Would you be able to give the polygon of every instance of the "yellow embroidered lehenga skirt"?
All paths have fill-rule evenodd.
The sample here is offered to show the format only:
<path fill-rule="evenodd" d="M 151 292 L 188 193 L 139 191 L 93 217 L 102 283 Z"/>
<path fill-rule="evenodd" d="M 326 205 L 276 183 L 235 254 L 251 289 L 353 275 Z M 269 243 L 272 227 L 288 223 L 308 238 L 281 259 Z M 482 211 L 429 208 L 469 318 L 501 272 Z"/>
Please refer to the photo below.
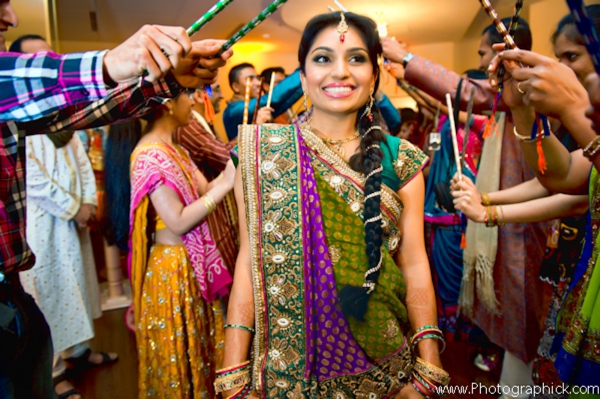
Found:
<path fill-rule="evenodd" d="M 222 364 L 223 348 L 223 318 L 219 300 L 209 305 L 203 298 L 184 246 L 174 246 L 155 244 L 151 247 L 142 287 L 139 323 L 136 327 L 136 334 L 139 362 L 139 397 L 179 399 L 186 398 L 211 398 L 215 396 L 213 385 L 215 370 Z"/>

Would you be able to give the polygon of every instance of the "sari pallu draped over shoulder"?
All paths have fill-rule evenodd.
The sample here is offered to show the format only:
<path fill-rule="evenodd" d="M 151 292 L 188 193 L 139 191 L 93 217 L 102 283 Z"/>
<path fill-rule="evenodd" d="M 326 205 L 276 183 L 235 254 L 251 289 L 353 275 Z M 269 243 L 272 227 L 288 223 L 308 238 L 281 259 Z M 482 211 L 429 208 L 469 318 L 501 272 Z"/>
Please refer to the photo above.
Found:
<path fill-rule="evenodd" d="M 149 195 L 160 186 L 165 185 L 176 192 L 184 206 L 188 206 L 199 198 L 194 172 L 196 168 L 185 150 L 157 143 L 149 143 L 135 149 L 131 157 L 131 197 L 129 270 L 131 276 L 139 276 L 139 279 L 133 278 L 134 292 L 141 292 L 143 273 L 147 263 L 148 251 L 148 240 L 146 230 L 148 222 Z M 222 296 L 227 294 L 232 278 L 224 265 L 219 252 L 209 230 L 207 222 L 203 220 L 200 224 L 181 236 L 190 260 L 203 297 L 209 303 Z"/>
<path fill-rule="evenodd" d="M 406 310 L 400 299 L 406 293 L 403 279 L 389 252 L 399 247 L 400 234 L 395 226 L 402 212 L 402 204 L 394 191 L 383 186 L 382 213 L 384 221 L 384 273 L 392 274 L 396 292 L 384 292 L 386 284 L 382 283 L 371 299 L 365 324 L 345 318 L 339 304 L 337 284 L 345 278 L 351 282 L 364 280 L 364 273 L 368 268 L 368 262 L 355 264 L 361 271 L 350 270 L 348 278 L 338 275 L 339 265 L 351 258 L 349 254 L 358 247 L 364 252 L 364 231 L 362 225 L 363 175 L 348 168 L 341 171 L 316 149 L 318 138 L 309 132 L 301 132 L 294 125 L 268 125 L 240 127 L 239 147 L 232 152 L 239 158 L 242 175 L 246 215 L 250 241 L 256 332 L 253 344 L 253 385 L 263 398 L 346 398 L 392 398 L 408 381 L 413 365 L 413 355 L 405 338 L 409 328 Z M 386 328 L 364 335 L 364 329 L 369 329 L 369 311 L 376 314 L 387 306 L 377 296 L 390 299 L 399 310 L 383 321 Z M 421 170 L 420 166 L 407 173 L 412 164 L 405 158 L 390 162 L 387 171 L 394 175 L 394 167 L 406 174 L 406 182 Z M 335 241 L 330 235 L 350 236 L 349 242 L 336 241 L 337 251 L 330 243 Z M 344 230 L 348 219 L 359 234 Z M 385 344 L 381 345 L 366 342 L 365 335 Z M 400 152 L 398 139 L 394 138 L 396 154 Z M 327 211 L 332 207 L 340 212 L 334 213 Z M 405 149 L 402 154 L 412 151 L 411 147 Z M 344 218 L 341 223 L 334 220 L 340 217 Z"/>

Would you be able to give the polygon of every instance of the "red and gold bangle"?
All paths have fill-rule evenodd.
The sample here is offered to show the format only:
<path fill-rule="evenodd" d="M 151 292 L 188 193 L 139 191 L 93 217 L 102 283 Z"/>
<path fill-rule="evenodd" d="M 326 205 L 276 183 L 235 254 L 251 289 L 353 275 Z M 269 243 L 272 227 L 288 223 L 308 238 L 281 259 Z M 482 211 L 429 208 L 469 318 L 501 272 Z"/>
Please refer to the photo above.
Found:
<path fill-rule="evenodd" d="M 493 206 L 487 206 L 486 211 L 486 216 L 485 220 L 487 228 L 488 227 L 495 227 L 493 215 Z"/>
<path fill-rule="evenodd" d="M 245 362 L 225 368 L 220 369 L 215 372 L 217 376 L 230 374 L 233 372 L 240 370 L 244 368 L 249 367 L 250 363 L 250 361 L 249 360 L 245 361 Z"/>

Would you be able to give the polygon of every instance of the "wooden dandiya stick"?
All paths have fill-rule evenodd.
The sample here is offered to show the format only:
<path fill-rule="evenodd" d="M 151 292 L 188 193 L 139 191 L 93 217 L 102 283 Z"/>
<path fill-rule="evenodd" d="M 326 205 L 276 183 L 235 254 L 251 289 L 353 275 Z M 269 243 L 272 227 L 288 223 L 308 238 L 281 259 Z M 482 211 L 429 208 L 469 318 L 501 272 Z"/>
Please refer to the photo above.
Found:
<path fill-rule="evenodd" d="M 252 77 L 247 77 L 246 81 L 245 96 L 244 110 L 243 117 L 243 125 L 247 125 L 248 123 L 250 94 Z"/>
<path fill-rule="evenodd" d="M 264 80 L 261 76 L 260 83 L 260 90 L 259 95 L 256 100 L 254 112 L 252 122 L 252 124 L 256 124 L 257 120 L 257 115 L 260 108 L 260 99 L 263 94 L 264 94 L 263 87 L 262 88 Z"/>
<path fill-rule="evenodd" d="M 454 153 L 455 160 L 457 169 L 458 181 L 461 182 L 462 180 L 462 172 L 461 168 L 460 155 L 458 147 L 458 143 L 455 123 L 451 97 L 448 92 L 446 95 L 446 101 L 450 123 L 451 129 L 452 141 Z"/>
<path fill-rule="evenodd" d="M 194 34 L 198 32 L 204 25 L 210 21 L 234 0 L 220 0 L 212 7 L 199 19 L 190 26 L 186 31 L 186 32 L 190 37 Z"/>
<path fill-rule="evenodd" d="M 600 74 L 600 42 L 598 34 L 592 21 L 589 17 L 586 11 L 585 6 L 582 0 L 566 0 L 571 12 L 575 23 L 584 40 L 588 52 L 594 64 L 596 73 Z"/>
<path fill-rule="evenodd" d="M 502 37 L 507 46 L 508 49 L 516 49 L 517 47 L 515 41 L 509 33 L 506 27 L 502 22 L 499 17 L 489 0 L 479 0 L 486 12 L 491 17 L 496 28 Z"/>
<path fill-rule="evenodd" d="M 223 52 L 227 51 L 229 49 L 236 43 L 245 36 L 276 11 L 280 7 L 288 0 L 275 0 L 257 16 L 230 38 L 227 42 L 223 44 L 220 51 L 214 56 L 216 58 L 221 56 Z"/>
<path fill-rule="evenodd" d="M 267 102 L 267 107 L 271 107 L 272 96 L 275 83 L 275 78 L 276 72 L 272 72 L 270 82 L 268 97 Z"/>
<path fill-rule="evenodd" d="M 467 116 L 465 125 L 464 129 L 465 133 L 463 141 L 463 148 L 461 162 L 461 166 L 463 169 L 466 165 L 467 147 L 470 134 L 471 130 L 471 121 L 474 101 L 475 91 L 476 91 L 475 86 L 471 88 L 470 96 L 467 109 Z"/>

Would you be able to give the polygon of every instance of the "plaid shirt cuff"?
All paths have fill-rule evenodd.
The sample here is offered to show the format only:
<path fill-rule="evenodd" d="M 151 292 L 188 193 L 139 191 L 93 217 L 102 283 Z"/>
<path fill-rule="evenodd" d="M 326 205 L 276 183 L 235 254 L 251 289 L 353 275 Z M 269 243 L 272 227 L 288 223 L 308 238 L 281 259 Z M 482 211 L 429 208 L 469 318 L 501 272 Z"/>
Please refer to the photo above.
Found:
<path fill-rule="evenodd" d="M 77 54 L 72 59 L 69 54 L 65 55 L 59 73 L 59 86 L 65 90 L 68 104 L 73 104 L 84 101 L 91 101 L 105 97 L 108 94 L 104 80 L 104 72 L 103 61 L 108 49 L 99 53 L 84 53 L 83 56 Z M 77 88 L 76 90 L 69 90 L 70 87 Z"/>
<path fill-rule="evenodd" d="M 43 52 L 31 54 L 0 53 L 0 122 L 10 121 L 27 122 L 47 116 L 65 107 L 84 102 L 94 101 L 105 97 L 107 93 L 103 76 L 103 61 L 106 51 L 100 52 L 89 52 L 60 55 L 50 52 Z"/>

